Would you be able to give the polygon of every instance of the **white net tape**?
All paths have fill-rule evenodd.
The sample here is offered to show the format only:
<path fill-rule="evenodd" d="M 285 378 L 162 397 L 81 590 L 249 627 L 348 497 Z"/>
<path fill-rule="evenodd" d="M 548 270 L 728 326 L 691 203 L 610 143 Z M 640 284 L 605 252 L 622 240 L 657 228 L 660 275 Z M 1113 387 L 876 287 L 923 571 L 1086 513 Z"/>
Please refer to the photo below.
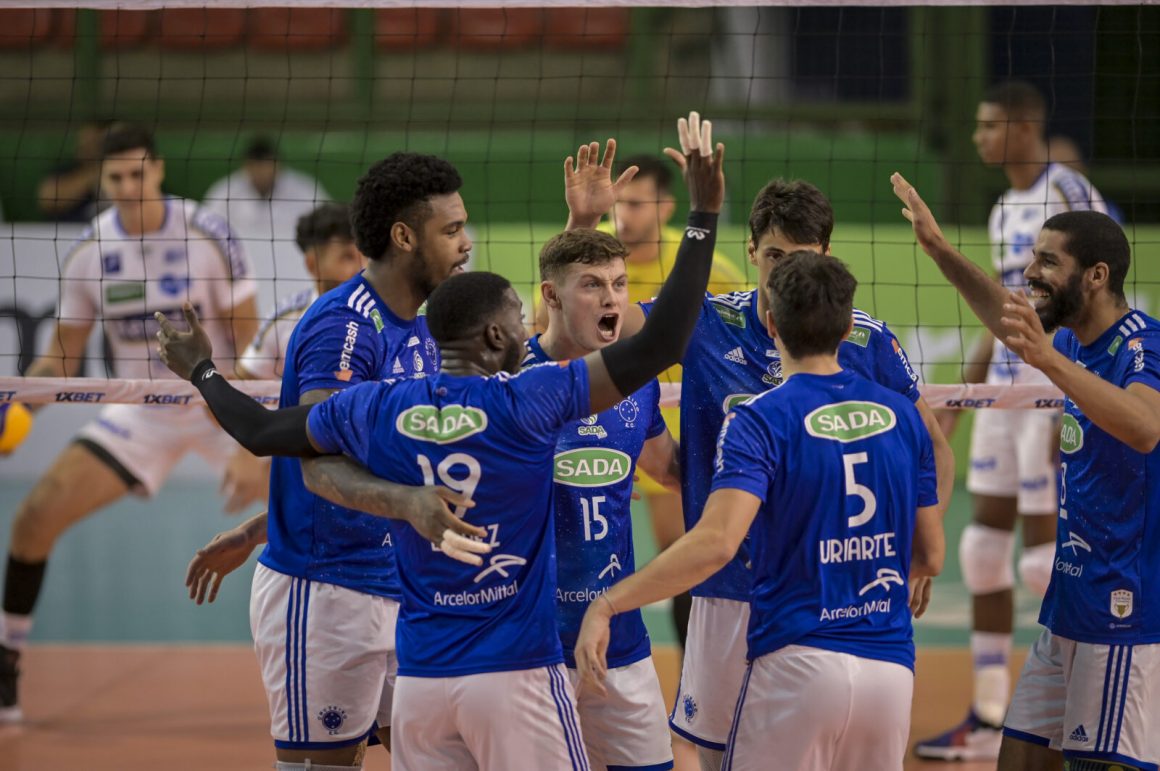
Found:
<path fill-rule="evenodd" d="M 32 404 L 72 403 L 166 405 L 183 406 L 202 402 L 200 395 L 190 383 L 174 380 L 150 380 L 138 379 L 110 380 L 95 378 L 40 378 L 0 377 L 0 403 L 17 402 Z M 1052 386 L 1037 385 L 945 384 L 924 384 L 919 389 L 930 406 L 936 409 L 1060 409 L 1063 405 L 1063 394 Z M 235 381 L 236 386 L 264 404 L 277 405 L 280 381 Z M 676 384 L 662 384 L 662 404 L 667 406 L 679 404 L 681 387 Z"/>

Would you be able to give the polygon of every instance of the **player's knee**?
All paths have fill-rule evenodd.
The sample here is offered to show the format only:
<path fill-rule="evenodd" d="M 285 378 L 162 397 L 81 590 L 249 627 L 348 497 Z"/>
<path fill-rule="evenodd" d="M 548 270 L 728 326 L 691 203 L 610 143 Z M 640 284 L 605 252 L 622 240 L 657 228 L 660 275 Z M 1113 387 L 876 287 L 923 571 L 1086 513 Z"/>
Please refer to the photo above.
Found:
<path fill-rule="evenodd" d="M 356 765 L 321 765 L 308 760 L 301 762 L 287 762 L 277 761 L 275 764 L 276 771 L 355 771 L 362 768 L 362 764 Z"/>
<path fill-rule="evenodd" d="M 1018 561 L 1018 572 L 1021 583 L 1038 596 L 1042 597 L 1046 592 L 1053 570 L 1055 545 L 1051 543 L 1045 543 L 1030 547 L 1025 547 Z"/>
<path fill-rule="evenodd" d="M 959 544 L 959 556 L 964 585 L 972 595 L 984 595 L 1014 588 L 1015 574 L 1013 564 L 1015 537 L 1014 532 L 988 527 L 972 522 L 965 528 Z"/>

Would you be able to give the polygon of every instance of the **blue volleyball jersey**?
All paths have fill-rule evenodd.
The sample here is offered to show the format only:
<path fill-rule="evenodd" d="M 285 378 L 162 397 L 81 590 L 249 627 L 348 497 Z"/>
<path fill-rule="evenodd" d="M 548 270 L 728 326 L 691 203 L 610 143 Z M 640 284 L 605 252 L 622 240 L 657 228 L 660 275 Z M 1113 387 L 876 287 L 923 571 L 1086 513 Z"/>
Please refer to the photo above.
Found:
<path fill-rule="evenodd" d="M 780 356 L 757 313 L 757 289 L 705 297 L 696 329 L 683 358 L 680 422 L 683 505 L 686 529 L 691 529 L 700 518 L 712 484 L 716 443 L 724 417 L 731 407 L 782 383 Z M 839 347 L 840 365 L 915 401 L 919 398 L 917 379 L 900 344 L 884 323 L 855 308 L 853 333 Z M 748 546 L 743 544 L 736 557 L 722 570 L 692 590 L 692 595 L 748 602 L 751 585 Z M 641 304 L 647 314 L 652 304 Z"/>
<path fill-rule="evenodd" d="M 635 571 L 631 513 L 630 509 L 634 469 L 645 442 L 663 433 L 666 428 L 659 407 L 660 387 L 655 379 L 612 408 L 563 427 L 557 438 L 554 465 L 555 532 L 557 559 L 557 607 L 558 629 L 567 666 L 575 668 L 574 648 L 586 607 L 614 584 Z M 651 655 L 650 641 L 639 609 L 613 617 L 606 660 L 611 667 L 627 666 Z M 524 367 L 552 361 L 540 345 L 538 335 L 528 341 Z"/>
<path fill-rule="evenodd" d="M 1060 508 L 1054 570 L 1040 613 L 1040 623 L 1062 637 L 1086 643 L 1114 645 L 1160 643 L 1160 501 L 1160 447 L 1147 454 L 1137 452 L 1095 425 L 1070 398 L 1065 398 L 1061 432 Z M 1118 388 L 1138 382 L 1160 392 L 1160 322 L 1138 311 L 1130 311 L 1092 343 L 1082 347 L 1071 330 L 1063 329 L 1053 338 L 1057 351 Z"/>
<path fill-rule="evenodd" d="M 345 389 L 361 382 L 435 372 L 439 365 L 439 352 L 427 329 L 424 316 L 408 321 L 396 317 L 360 274 L 317 299 L 299 321 L 290 338 L 286 354 L 279 402 L 281 407 L 297 406 L 303 393 L 321 389 Z M 297 458 L 273 458 L 268 509 L 268 543 L 258 561 L 283 574 L 342 586 L 356 591 L 399 599 L 401 595 L 394 560 L 391 536 L 383 519 L 339 506 L 309 492 L 303 482 L 301 464 Z"/>
<path fill-rule="evenodd" d="M 347 454 L 384 479 L 407 485 L 440 484 L 463 492 L 476 506 L 456 513 L 488 531 L 493 549 L 482 566 L 467 565 L 441 553 L 406 522 L 390 520 L 403 596 L 396 635 L 400 676 L 446 677 L 534 668 L 563 662 L 556 620 L 556 558 L 554 532 L 552 470 L 560 428 L 590 413 L 587 365 L 581 360 L 531 367 L 514 376 L 454 376 L 443 373 L 428 377 L 361 385 L 338 394 L 311 410 L 309 432 L 322 451 Z"/>
<path fill-rule="evenodd" d="M 908 603 L 908 581 L 916 508 L 937 504 L 936 476 L 931 439 L 916 408 L 907 398 L 847 370 L 828 376 L 796 374 L 779 387 L 733 409 L 722 428 L 712 489 L 739 489 L 763 501 L 750 534 L 753 574 L 750 623 L 747 636 L 750 660 L 794 643 L 914 667 L 913 633 Z"/>

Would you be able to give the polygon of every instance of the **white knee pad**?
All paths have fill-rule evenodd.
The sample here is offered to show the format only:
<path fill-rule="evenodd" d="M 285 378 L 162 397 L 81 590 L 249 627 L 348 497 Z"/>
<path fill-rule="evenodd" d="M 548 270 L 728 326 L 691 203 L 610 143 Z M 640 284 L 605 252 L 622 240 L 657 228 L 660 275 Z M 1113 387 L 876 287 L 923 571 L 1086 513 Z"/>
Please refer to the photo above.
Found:
<path fill-rule="evenodd" d="M 1024 548 L 1018 562 L 1018 570 L 1021 583 L 1040 597 L 1045 595 L 1053 572 L 1055 547 L 1055 543 L 1046 543 L 1035 546 Z"/>
<path fill-rule="evenodd" d="M 1013 532 L 988 527 L 972 522 L 964 529 L 959 546 L 959 556 L 964 585 L 972 595 L 983 595 L 1013 588 L 1015 583 L 1015 574 L 1013 565 L 1015 536 Z"/>

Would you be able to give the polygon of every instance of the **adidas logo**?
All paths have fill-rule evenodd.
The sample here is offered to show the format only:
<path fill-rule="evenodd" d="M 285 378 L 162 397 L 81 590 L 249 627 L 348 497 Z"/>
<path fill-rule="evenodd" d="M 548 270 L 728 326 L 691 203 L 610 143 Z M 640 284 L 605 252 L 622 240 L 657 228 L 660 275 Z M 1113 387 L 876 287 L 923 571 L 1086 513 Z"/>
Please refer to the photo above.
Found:
<path fill-rule="evenodd" d="M 741 347 L 737 347 L 724 354 L 724 358 L 729 361 L 743 365 L 748 364 Z"/>
<path fill-rule="evenodd" d="M 392 370 L 392 374 L 400 374 L 404 372 L 404 369 L 398 357 L 396 357 L 393 364 Z"/>
<path fill-rule="evenodd" d="M 1069 741 L 1085 744 L 1089 742 L 1090 740 L 1082 724 L 1079 724 L 1069 737 Z"/>

